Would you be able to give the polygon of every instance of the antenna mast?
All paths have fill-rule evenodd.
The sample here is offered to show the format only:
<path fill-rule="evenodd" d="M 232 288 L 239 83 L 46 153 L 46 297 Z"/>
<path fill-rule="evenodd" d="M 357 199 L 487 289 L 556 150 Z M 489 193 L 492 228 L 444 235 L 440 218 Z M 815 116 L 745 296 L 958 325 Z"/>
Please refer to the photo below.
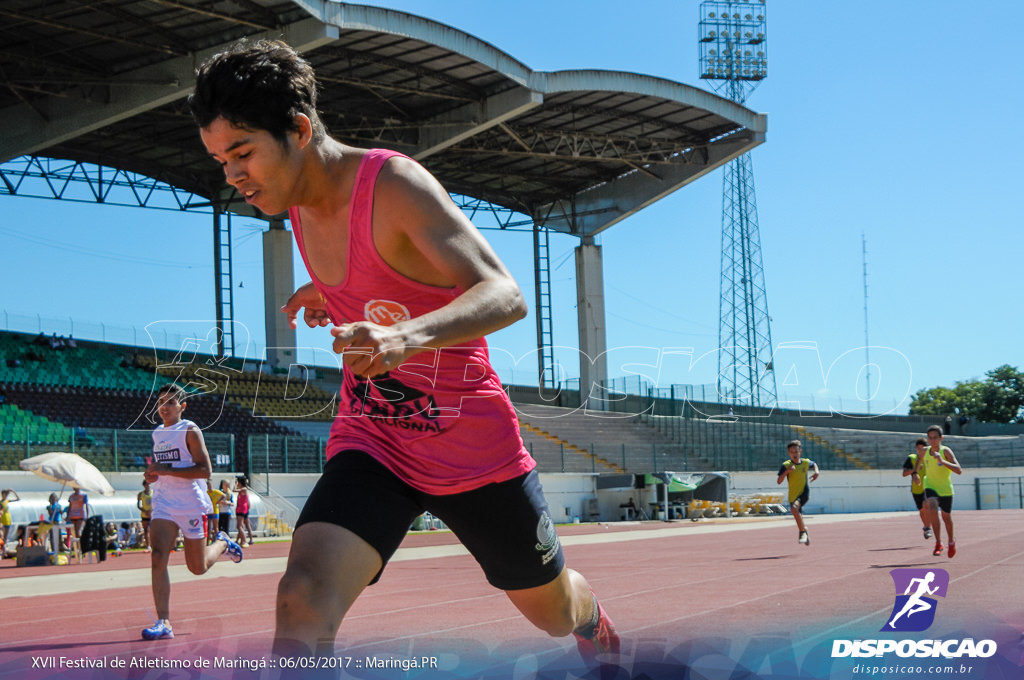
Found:
<path fill-rule="evenodd" d="M 864 334 L 865 340 L 866 398 L 867 413 L 871 414 L 871 375 L 870 346 L 868 328 L 868 288 L 867 267 L 866 244 L 866 236 L 862 231 L 862 249 L 863 271 L 864 305 Z"/>

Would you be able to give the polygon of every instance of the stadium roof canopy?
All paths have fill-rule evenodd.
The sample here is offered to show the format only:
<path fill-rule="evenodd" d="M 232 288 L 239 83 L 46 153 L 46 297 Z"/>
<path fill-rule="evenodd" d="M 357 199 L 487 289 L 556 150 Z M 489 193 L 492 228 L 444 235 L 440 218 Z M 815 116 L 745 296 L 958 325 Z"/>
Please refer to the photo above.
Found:
<path fill-rule="evenodd" d="M 394 148 L 420 160 L 451 191 L 522 213 L 552 229 L 588 238 L 764 141 L 766 118 L 722 97 L 676 82 L 624 72 L 592 71 L 537 72 L 495 47 L 447 25 L 397 11 L 318 0 L 2 0 L 0 10 L 0 163 L 31 154 L 73 160 L 141 174 L 205 197 L 223 208 L 253 214 L 224 183 L 222 172 L 203 149 L 185 104 L 198 63 L 240 37 L 283 37 L 314 64 L 323 85 L 321 109 L 331 134 L 346 144 Z"/>

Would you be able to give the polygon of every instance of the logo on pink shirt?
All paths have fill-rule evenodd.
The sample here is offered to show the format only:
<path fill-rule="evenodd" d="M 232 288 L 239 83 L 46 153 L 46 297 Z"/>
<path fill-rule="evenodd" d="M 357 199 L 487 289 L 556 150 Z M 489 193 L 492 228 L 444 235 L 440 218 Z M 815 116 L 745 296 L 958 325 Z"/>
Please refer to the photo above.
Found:
<path fill-rule="evenodd" d="M 410 319 L 411 315 L 406 307 L 400 303 L 394 301 L 375 299 L 367 302 L 364 307 L 364 317 L 369 321 L 378 325 L 387 326 Z"/>

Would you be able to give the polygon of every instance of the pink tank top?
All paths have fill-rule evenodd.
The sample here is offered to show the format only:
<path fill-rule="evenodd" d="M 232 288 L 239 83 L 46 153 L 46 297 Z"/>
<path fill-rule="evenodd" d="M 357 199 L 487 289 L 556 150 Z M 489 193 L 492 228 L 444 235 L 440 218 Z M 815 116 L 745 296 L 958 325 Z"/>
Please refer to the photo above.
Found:
<path fill-rule="evenodd" d="M 515 412 L 490 362 L 486 342 L 482 338 L 459 345 L 417 353 L 396 369 L 371 379 L 357 377 L 345 366 L 338 409 L 326 451 L 327 460 L 345 449 L 364 450 L 417 490 L 436 495 L 455 494 L 513 478 L 532 470 L 536 464 L 523 445 Z M 386 326 L 430 312 L 452 302 L 462 291 L 426 285 L 409 279 L 392 269 L 377 252 L 372 239 L 372 215 L 375 183 L 381 168 L 396 152 L 375 148 L 364 156 L 358 169 L 350 204 L 346 278 L 341 284 L 330 288 L 317 279 L 306 256 L 297 207 L 288 211 L 296 241 L 312 280 L 324 298 L 331 318 L 336 323 L 366 321 Z"/>
<path fill-rule="evenodd" d="M 242 514 L 244 515 L 249 513 L 250 506 L 248 496 L 248 492 L 245 490 L 240 490 L 237 497 L 236 514 Z"/>

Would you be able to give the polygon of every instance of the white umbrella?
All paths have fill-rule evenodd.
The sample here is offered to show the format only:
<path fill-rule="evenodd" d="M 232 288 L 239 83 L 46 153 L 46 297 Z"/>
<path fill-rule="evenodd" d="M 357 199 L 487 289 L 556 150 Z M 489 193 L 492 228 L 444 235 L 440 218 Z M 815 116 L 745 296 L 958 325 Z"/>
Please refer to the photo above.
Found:
<path fill-rule="evenodd" d="M 62 487 L 69 485 L 90 491 L 96 492 L 104 496 L 113 496 L 115 491 L 103 474 L 92 464 L 77 454 L 64 452 L 49 452 L 22 460 L 19 464 L 22 469 L 33 473 L 45 479 L 61 483 Z"/>

